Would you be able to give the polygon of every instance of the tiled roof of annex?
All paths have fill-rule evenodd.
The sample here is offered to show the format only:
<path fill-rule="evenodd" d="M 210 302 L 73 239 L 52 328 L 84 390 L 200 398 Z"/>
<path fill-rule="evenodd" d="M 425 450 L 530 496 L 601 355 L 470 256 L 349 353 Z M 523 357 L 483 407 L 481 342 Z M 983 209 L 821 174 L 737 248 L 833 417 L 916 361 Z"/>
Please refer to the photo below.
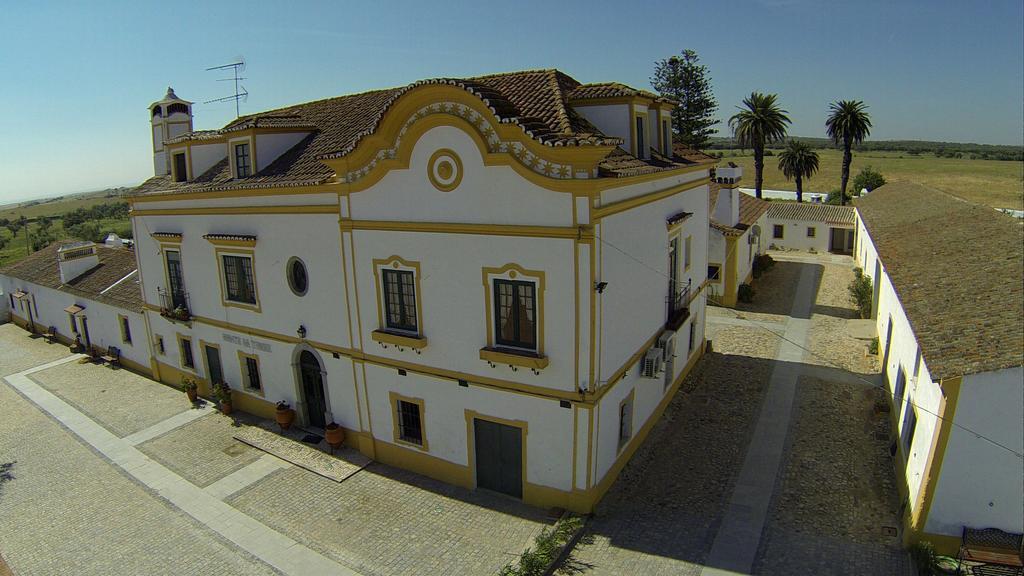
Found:
<path fill-rule="evenodd" d="M 855 205 L 910 322 L 932 378 L 939 379 L 1015 367 L 1024 364 L 1024 223 L 991 209 L 918 184 L 906 183 L 889 183 L 856 200 Z"/>
<path fill-rule="evenodd" d="M 605 135 L 571 107 L 568 96 L 583 85 L 563 72 L 550 69 L 503 73 L 463 79 L 445 78 L 423 80 L 403 87 L 378 90 L 315 101 L 241 117 L 218 130 L 194 131 L 169 140 L 169 144 L 195 140 L 217 139 L 236 131 L 257 127 L 293 128 L 297 131 L 310 131 L 307 136 L 266 167 L 247 178 L 233 178 L 227 157 L 188 182 L 174 182 L 170 176 L 152 177 L 134 190 L 131 195 L 198 192 L 215 190 L 323 185 L 335 175 L 321 160 L 342 157 L 352 151 L 363 138 L 373 133 L 392 104 L 407 92 L 417 87 L 431 84 L 456 86 L 480 98 L 502 122 L 519 126 L 528 137 L 548 146 L 615 146 L 623 143 L 620 138 Z M 696 156 L 669 159 L 652 152 L 652 158 L 644 161 L 616 148 L 599 167 L 601 177 L 626 177 L 695 164 Z M 657 95 L 631 89 L 653 99 Z M 701 163 L 714 161 L 701 158 Z"/>
<path fill-rule="evenodd" d="M 812 221 L 853 227 L 856 219 L 855 209 L 851 206 L 842 206 L 827 204 L 803 202 L 779 201 L 771 201 L 768 211 L 768 218 Z"/>
<path fill-rule="evenodd" d="M 97 243 L 96 250 L 99 264 L 65 284 L 61 282 L 57 250 L 71 242 L 66 240 L 56 242 L 15 263 L 0 268 L 0 274 L 41 286 L 69 293 L 82 298 L 137 312 L 142 311 L 144 303 L 137 273 L 138 267 L 134 250 L 130 248 L 111 248 Z"/>

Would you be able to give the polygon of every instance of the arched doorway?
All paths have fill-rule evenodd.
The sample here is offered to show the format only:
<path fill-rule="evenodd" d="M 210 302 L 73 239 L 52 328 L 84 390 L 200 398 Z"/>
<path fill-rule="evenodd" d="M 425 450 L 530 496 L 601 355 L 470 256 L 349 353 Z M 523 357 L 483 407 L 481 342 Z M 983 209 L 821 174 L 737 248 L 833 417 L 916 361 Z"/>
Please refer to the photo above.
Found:
<path fill-rule="evenodd" d="M 315 354 L 308 350 L 304 350 L 300 353 L 298 364 L 302 395 L 307 426 L 321 428 L 326 428 L 326 417 L 327 407 L 323 381 L 323 371 L 319 361 Z"/>

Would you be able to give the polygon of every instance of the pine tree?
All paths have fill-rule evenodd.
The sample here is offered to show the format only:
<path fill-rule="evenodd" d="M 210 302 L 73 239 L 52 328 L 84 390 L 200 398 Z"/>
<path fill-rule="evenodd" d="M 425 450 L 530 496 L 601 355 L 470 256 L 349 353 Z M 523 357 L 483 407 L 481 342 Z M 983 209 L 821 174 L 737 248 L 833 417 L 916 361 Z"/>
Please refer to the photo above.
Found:
<path fill-rule="evenodd" d="M 679 103 L 672 113 L 673 128 L 676 135 L 676 141 L 692 149 L 703 149 L 706 145 L 710 136 L 718 131 L 711 127 L 719 121 L 713 116 L 719 107 L 712 92 L 710 75 L 707 66 L 699 63 L 699 57 L 694 50 L 685 49 L 680 56 L 673 56 L 655 63 L 654 75 L 650 78 L 653 88 L 663 96 L 675 100 Z"/>

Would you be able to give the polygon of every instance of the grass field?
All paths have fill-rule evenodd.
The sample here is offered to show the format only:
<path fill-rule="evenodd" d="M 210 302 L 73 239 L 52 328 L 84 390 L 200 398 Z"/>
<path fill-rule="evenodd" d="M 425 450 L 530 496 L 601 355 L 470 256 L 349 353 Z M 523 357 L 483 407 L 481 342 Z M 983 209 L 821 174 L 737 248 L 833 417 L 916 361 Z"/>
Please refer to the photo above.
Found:
<path fill-rule="evenodd" d="M 851 170 L 851 180 L 861 168 L 869 165 L 881 172 L 888 182 L 909 181 L 923 184 L 975 202 L 998 208 L 1024 209 L 1024 163 L 1012 161 L 978 160 L 950 158 L 938 158 L 931 154 L 916 156 L 898 152 L 874 151 L 854 154 Z M 804 182 L 804 191 L 826 193 L 840 186 L 842 152 L 838 150 L 822 149 L 816 150 L 820 158 L 820 170 L 814 177 Z M 795 190 L 794 183 L 785 179 L 778 167 L 778 150 L 773 150 L 774 156 L 765 156 L 764 189 Z M 744 186 L 754 187 L 753 157 L 750 151 L 725 150 L 723 161 L 732 161 L 744 168 Z"/>
<path fill-rule="evenodd" d="M 0 205 L 0 219 L 14 220 L 23 215 L 27 218 L 31 219 L 43 216 L 56 216 L 80 208 L 87 208 L 99 204 L 113 203 L 121 201 L 117 193 L 107 191 L 70 195 L 57 198 L 33 200 L 16 204 Z"/>

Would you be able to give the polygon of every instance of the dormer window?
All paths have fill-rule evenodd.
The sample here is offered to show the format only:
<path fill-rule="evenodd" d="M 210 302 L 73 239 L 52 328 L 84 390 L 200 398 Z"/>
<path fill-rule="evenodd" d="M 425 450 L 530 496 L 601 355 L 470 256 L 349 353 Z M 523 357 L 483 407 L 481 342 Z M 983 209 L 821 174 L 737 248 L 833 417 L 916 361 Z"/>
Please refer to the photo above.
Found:
<path fill-rule="evenodd" d="M 183 153 L 177 153 L 173 155 L 173 176 L 175 182 L 185 182 L 187 179 L 187 168 L 186 155 Z"/>
<path fill-rule="evenodd" d="M 251 175 L 250 145 L 247 142 L 242 144 L 236 144 L 234 147 L 234 152 L 236 172 L 236 178 L 244 178 Z"/>
<path fill-rule="evenodd" d="M 644 130 L 645 126 L 645 121 L 644 116 L 637 115 L 635 119 L 636 127 L 636 157 L 642 159 L 646 157 L 646 143 Z"/>
<path fill-rule="evenodd" d="M 669 119 L 662 119 L 662 138 L 663 148 L 662 153 L 667 157 L 672 157 L 672 134 Z"/>

